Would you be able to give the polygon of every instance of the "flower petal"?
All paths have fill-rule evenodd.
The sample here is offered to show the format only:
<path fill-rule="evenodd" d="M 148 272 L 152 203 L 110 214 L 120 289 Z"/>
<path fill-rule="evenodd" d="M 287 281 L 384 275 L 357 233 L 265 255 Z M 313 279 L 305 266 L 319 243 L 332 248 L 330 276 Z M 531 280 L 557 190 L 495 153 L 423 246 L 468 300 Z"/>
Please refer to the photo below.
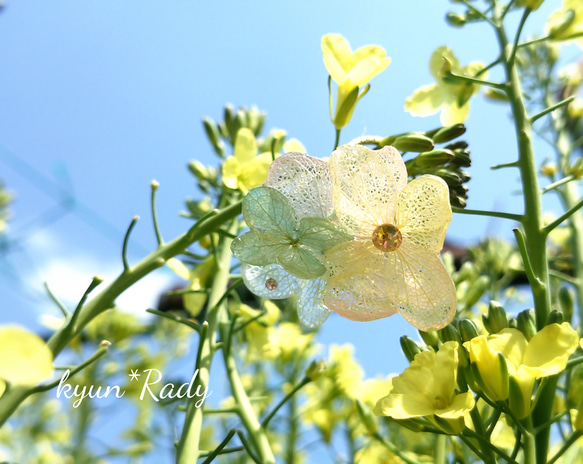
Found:
<path fill-rule="evenodd" d="M 522 332 L 517 329 L 511 328 L 501 329 L 499 333 L 490 335 L 488 338 L 488 344 L 494 351 L 502 353 L 507 363 L 509 374 L 515 374 L 521 364 L 522 364 L 524 356 L 528 343 Z"/>
<path fill-rule="evenodd" d="M 351 240 L 353 237 L 345 233 L 328 220 L 323 218 L 311 217 L 313 218 L 302 218 L 300 222 L 298 238 L 301 244 L 315 250 L 322 252 L 326 251 L 341 243 Z"/>
<path fill-rule="evenodd" d="M 262 266 L 276 263 L 278 256 L 284 254 L 291 245 L 278 241 L 270 240 L 264 236 L 262 236 L 254 231 L 250 231 L 234 239 L 231 245 L 231 250 L 236 258 L 245 263 L 257 266 Z"/>
<path fill-rule="evenodd" d="M 396 224 L 402 234 L 404 240 L 410 241 L 427 251 L 437 253 L 442 249 L 446 231 L 452 217 L 452 212 L 449 200 L 449 190 L 447 185 L 441 178 L 430 175 L 424 175 L 410 182 L 399 194 L 396 220 Z"/>
<path fill-rule="evenodd" d="M 440 116 L 440 120 L 443 125 L 447 126 L 465 122 L 469 113 L 469 101 L 460 107 L 455 99 L 454 99 L 444 105 Z"/>
<path fill-rule="evenodd" d="M 390 63 L 391 59 L 386 56 L 386 52 L 382 47 L 375 45 L 368 45 L 360 48 L 353 53 L 351 57 L 351 69 L 348 70 L 348 79 L 356 86 L 361 87 L 368 83 L 374 77 L 385 69 Z"/>
<path fill-rule="evenodd" d="M 445 102 L 450 99 L 449 95 L 443 85 L 430 84 L 419 88 L 411 96 L 406 99 L 404 107 L 412 116 L 425 117 L 437 113 Z"/>
<path fill-rule="evenodd" d="M 277 261 L 286 271 L 301 279 L 313 279 L 318 277 L 325 273 L 326 267 L 322 264 L 320 260 L 309 251 L 301 246 L 295 245 L 296 246 L 291 245 L 279 252 L 278 251 Z"/>
<path fill-rule="evenodd" d="M 265 238 L 274 241 L 284 241 L 294 233 L 297 222 L 297 216 L 289 201 L 283 194 L 276 190 L 268 187 L 258 187 L 249 192 L 243 201 L 242 212 L 245 221 L 250 228 Z"/>
<path fill-rule="evenodd" d="M 374 411 L 376 415 L 388 416 L 394 419 L 405 419 L 432 415 L 435 411 L 434 407 L 427 397 L 422 396 L 392 393 L 380 400 L 375 407 Z"/>
<path fill-rule="evenodd" d="M 323 55 L 324 64 L 328 72 L 334 81 L 340 84 L 347 78 L 347 74 L 350 68 L 350 60 L 352 53 L 352 51 L 348 42 L 344 37 L 338 34 L 328 34 L 322 37 L 321 44 Z"/>
<path fill-rule="evenodd" d="M 223 183 L 229 188 L 233 189 L 237 189 L 238 178 L 240 171 L 241 165 L 236 158 L 231 156 L 225 160 L 222 166 L 222 173 Z"/>
<path fill-rule="evenodd" d="M 330 168 L 332 187 L 332 198 L 336 215 L 342 225 L 349 234 L 361 237 L 370 238 L 374 230 L 378 225 L 394 222 L 397 196 L 407 183 L 407 172 L 400 153 L 393 147 L 387 146 L 380 150 L 374 151 L 359 145 L 345 145 L 340 147 L 331 154 Z"/>
<path fill-rule="evenodd" d="M 433 53 L 430 59 L 430 71 L 434 78 L 437 82 L 441 82 L 441 70 L 445 62 L 444 57 L 451 63 L 452 67 L 452 71 L 459 72 L 460 67 L 459 60 L 455 56 L 453 52 L 448 46 L 443 46 L 436 49 Z"/>
<path fill-rule="evenodd" d="M 288 198 L 299 219 L 306 217 L 329 217 L 333 211 L 329 170 L 328 163 L 320 159 L 301 153 L 287 153 L 276 159 L 271 165 L 265 185 L 279 191 Z"/>
<path fill-rule="evenodd" d="M 462 417 L 473 409 L 475 405 L 475 398 L 472 392 L 467 392 L 455 395 L 451 404 L 447 407 L 441 410 L 434 413 L 441 418 L 446 419 L 454 419 Z"/>
<path fill-rule="evenodd" d="M 299 293 L 301 280 L 285 271 L 279 264 L 272 264 L 264 266 L 256 266 L 243 263 L 241 266 L 241 273 L 244 283 L 251 292 L 260 297 L 274 299 L 282 299 L 294 296 Z M 270 290 L 268 280 L 273 278 L 276 287 Z"/>
<path fill-rule="evenodd" d="M 254 159 L 257 154 L 257 146 L 254 134 L 249 128 L 242 128 L 238 130 L 235 142 L 233 155 L 235 159 L 241 163 L 246 163 Z"/>
<path fill-rule="evenodd" d="M 272 164 L 272 158 L 271 153 L 263 153 L 253 158 L 251 161 L 239 166 L 239 172 L 237 176 L 238 186 L 243 193 L 247 194 L 250 189 L 260 186 L 266 181 L 270 165 Z"/>
<path fill-rule="evenodd" d="M 326 281 L 320 278 L 316 279 L 306 280 L 300 280 L 300 290 L 297 305 L 298 317 L 301 323 L 308 328 L 313 329 L 320 327 L 326 320 L 332 312 L 323 302 L 322 298 L 326 287 Z"/>
<path fill-rule="evenodd" d="M 566 322 L 559 324 L 550 324 L 546 326 L 540 331 L 535 334 L 528 344 L 524 353 L 523 366 L 524 370 L 534 377 L 538 378 L 550 376 L 558 373 L 565 369 L 569 357 L 577 349 L 579 338 L 577 332 Z"/>

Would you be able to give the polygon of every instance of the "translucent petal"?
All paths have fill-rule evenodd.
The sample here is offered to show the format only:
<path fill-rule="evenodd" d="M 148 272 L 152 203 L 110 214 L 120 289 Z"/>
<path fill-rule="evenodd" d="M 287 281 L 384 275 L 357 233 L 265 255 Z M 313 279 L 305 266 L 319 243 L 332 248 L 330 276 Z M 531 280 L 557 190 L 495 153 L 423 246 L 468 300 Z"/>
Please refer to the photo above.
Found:
<path fill-rule="evenodd" d="M 273 241 L 261 236 L 254 231 L 250 231 L 234 239 L 231 245 L 231 249 L 235 257 L 245 263 L 260 266 L 276 263 L 278 257 L 286 252 L 287 248 L 292 248 L 289 244 L 283 243 L 280 241 Z"/>
<path fill-rule="evenodd" d="M 275 160 L 271 165 L 265 185 L 276 189 L 285 195 L 289 200 L 299 219 L 306 217 L 327 217 L 331 215 L 333 210 L 332 200 L 330 191 L 331 187 L 328 163 L 320 159 L 301 153 L 286 153 Z"/>
<path fill-rule="evenodd" d="M 285 196 L 277 190 L 267 187 L 257 187 L 249 192 L 249 194 L 244 198 L 242 208 L 242 213 L 247 225 L 261 236 L 274 241 L 284 241 L 294 233 L 297 222 L 297 217 L 294 210 Z"/>
<path fill-rule="evenodd" d="M 376 226 L 386 223 L 392 223 L 394 219 L 397 197 L 398 192 L 404 188 L 407 183 L 407 172 L 400 153 L 394 148 L 389 146 L 377 151 L 370 150 L 360 145 L 345 145 L 340 147 L 332 153 L 330 163 L 333 202 L 336 215 L 341 224 L 349 234 L 361 237 L 370 237 Z"/>
<path fill-rule="evenodd" d="M 300 246 L 288 246 L 288 247 L 278 252 L 277 261 L 286 271 L 301 279 L 313 279 L 322 275 L 325 273 L 326 269 L 319 259 L 316 257 L 309 251 Z"/>
<path fill-rule="evenodd" d="M 53 373 L 53 356 L 50 350 L 44 341 L 37 335 L 21 327 L 14 325 L 8 325 L 0 328 L 0 379 L 10 383 L 26 385 L 34 385 L 51 377 Z"/>
<path fill-rule="evenodd" d="M 447 126 L 465 122 L 469 113 L 469 101 L 460 107 L 458 105 L 456 99 L 452 101 L 448 102 L 443 106 L 440 118 L 441 123 L 445 126 Z"/>
<path fill-rule="evenodd" d="M 430 69 L 431 73 L 436 81 L 441 82 L 441 77 L 440 72 L 445 62 L 443 58 L 445 58 L 451 63 L 453 72 L 459 72 L 460 68 L 459 60 L 455 56 L 452 50 L 446 46 L 443 46 L 436 49 L 433 53 L 430 59 Z"/>
<path fill-rule="evenodd" d="M 409 240 L 425 250 L 436 253 L 442 249 L 446 230 L 452 218 L 452 213 L 449 198 L 449 190 L 447 184 L 441 178 L 430 175 L 424 175 L 412 181 L 399 193 L 396 223 L 404 239 Z"/>
<path fill-rule="evenodd" d="M 353 53 L 351 57 L 351 68 L 348 72 L 348 79 L 354 84 L 359 87 L 363 86 L 367 83 L 374 77 L 385 69 L 390 63 L 391 59 L 386 57 L 386 52 L 382 47 L 374 45 L 369 45 L 360 48 Z"/>
<path fill-rule="evenodd" d="M 240 128 L 237 134 L 234 147 L 234 151 L 233 156 L 241 163 L 246 163 L 254 159 L 257 154 L 257 147 L 255 137 L 253 133 L 250 129 L 246 128 Z"/>
<path fill-rule="evenodd" d="M 328 34 L 322 37 L 321 44 L 323 55 L 324 64 L 328 72 L 334 81 L 340 84 L 346 79 L 350 66 L 350 59 L 352 52 L 349 43 L 345 38 L 338 34 Z"/>
<path fill-rule="evenodd" d="M 322 325 L 332 312 L 324 303 L 322 299 L 325 291 L 326 283 L 323 279 L 300 280 L 300 291 L 297 303 L 298 318 L 302 324 L 311 329 L 315 329 Z"/>
<path fill-rule="evenodd" d="M 433 84 L 420 87 L 411 96 L 406 99 L 404 109 L 413 116 L 425 117 L 437 113 L 448 98 L 447 91 L 446 93 L 443 85 L 437 85 Z"/>
<path fill-rule="evenodd" d="M 356 274 L 361 274 L 372 273 L 375 269 L 382 265 L 382 261 L 376 252 L 371 240 L 353 240 L 338 245 L 324 254 L 324 260 L 327 267 L 327 273 L 330 279 L 341 280 Z"/>
<path fill-rule="evenodd" d="M 345 233 L 328 220 L 323 218 L 301 218 L 298 236 L 301 244 L 315 250 L 322 252 L 326 251 L 341 243 L 352 239 L 352 236 Z"/>
<path fill-rule="evenodd" d="M 299 293 L 301 280 L 285 271 L 279 264 L 272 264 L 264 266 L 254 266 L 243 263 L 241 266 L 241 273 L 244 283 L 251 292 L 260 297 L 274 299 L 280 299 L 289 298 Z M 269 289 L 267 284 L 269 279 L 275 280 L 275 288 Z"/>

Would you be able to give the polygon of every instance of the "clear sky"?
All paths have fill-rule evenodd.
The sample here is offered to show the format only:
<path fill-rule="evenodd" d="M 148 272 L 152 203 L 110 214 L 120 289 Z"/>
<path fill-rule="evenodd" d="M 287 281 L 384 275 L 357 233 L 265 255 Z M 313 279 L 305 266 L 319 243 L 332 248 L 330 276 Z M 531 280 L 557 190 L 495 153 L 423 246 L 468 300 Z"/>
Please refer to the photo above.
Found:
<path fill-rule="evenodd" d="M 121 270 L 121 242 L 133 215 L 142 217 L 133 235 L 129 258 L 137 260 L 155 245 L 149 210 L 150 180 L 159 180 L 158 210 L 163 235 L 168 240 L 185 231 L 190 222 L 177 216 L 186 197 L 198 197 L 186 165 L 191 158 L 217 165 L 199 122 L 204 115 L 220 120 L 224 104 L 255 105 L 268 112 L 266 128 L 285 128 L 290 136 L 299 138 L 312 156 L 329 156 L 335 138 L 328 114 L 327 75 L 321 58 L 320 39 L 325 33 L 343 33 L 354 49 L 367 44 L 381 44 L 393 61 L 387 70 L 373 80 L 371 92 L 360 102 L 348 128 L 343 131 L 341 143 L 364 134 L 387 135 L 406 131 L 431 129 L 440 125 L 438 117 L 412 118 L 402 109 L 405 98 L 422 85 L 433 83 L 428 68 L 429 57 L 436 47 L 449 44 L 464 65 L 475 60 L 488 63 L 497 57 L 493 33 L 483 24 L 456 30 L 444 23 L 445 12 L 457 6 L 445 0 L 296 2 L 288 1 L 118 1 L 31 0 L 7 2 L 0 19 L 0 177 L 16 195 L 8 247 L 0 251 L 0 322 L 17 321 L 38 329 L 38 316 L 50 308 L 40 286 L 45 279 L 66 300 L 80 297 L 92 275 L 101 274 L 109 278 Z M 515 145 L 507 107 L 486 102 L 481 95 L 475 99 L 467 123 L 472 159 L 469 208 L 522 212 L 516 171 L 488 171 L 490 165 L 515 159 Z M 397 316 L 372 323 L 351 322 L 334 316 L 323 326 L 321 342 L 352 343 L 369 376 L 398 371 L 405 365 L 397 337 L 406 333 L 416 338 L 416 331 Z M 511 238 L 512 223 L 455 215 L 447 239 L 468 244 L 493 233 Z M 120 305 L 139 312 L 153 304 L 151 291 L 144 287 L 120 301 Z M 560 0 L 548 0 L 527 25 L 526 34 L 541 29 L 549 12 L 560 6 Z M 163 270 L 147 282 L 150 287 L 169 285 L 173 275 Z M 60 205 L 71 194 L 74 202 L 66 215 Z M 539 160 L 550 153 L 544 145 L 539 145 Z"/>

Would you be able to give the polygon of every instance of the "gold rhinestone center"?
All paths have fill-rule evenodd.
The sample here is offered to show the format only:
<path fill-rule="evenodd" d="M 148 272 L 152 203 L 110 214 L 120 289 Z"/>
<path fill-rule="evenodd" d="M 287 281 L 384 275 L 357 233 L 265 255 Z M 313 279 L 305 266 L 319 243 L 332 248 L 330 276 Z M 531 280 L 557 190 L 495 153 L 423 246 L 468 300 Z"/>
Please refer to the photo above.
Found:
<path fill-rule="evenodd" d="M 397 227 L 391 224 L 382 224 L 375 229 L 372 235 L 372 241 L 374 246 L 379 250 L 385 252 L 391 252 L 396 250 L 402 244 L 402 237 L 401 233 Z"/>

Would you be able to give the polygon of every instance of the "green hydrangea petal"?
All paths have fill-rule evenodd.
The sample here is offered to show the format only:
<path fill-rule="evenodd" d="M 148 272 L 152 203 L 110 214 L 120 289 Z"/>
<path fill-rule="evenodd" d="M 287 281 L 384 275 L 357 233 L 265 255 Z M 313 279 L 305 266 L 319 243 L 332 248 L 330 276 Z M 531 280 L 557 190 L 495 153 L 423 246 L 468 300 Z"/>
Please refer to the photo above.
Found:
<path fill-rule="evenodd" d="M 290 246 L 278 253 L 277 262 L 288 272 L 301 279 L 314 279 L 322 275 L 326 270 L 325 266 L 321 263 L 322 262 L 307 250 L 298 245 Z"/>
<path fill-rule="evenodd" d="M 341 243 L 351 240 L 353 237 L 345 233 L 328 220 L 323 218 L 302 218 L 300 222 L 298 237 L 299 242 L 303 245 L 318 251 L 323 252 L 327 251 Z"/>
<path fill-rule="evenodd" d="M 257 187 L 249 192 L 243 201 L 242 210 L 243 216 L 250 229 L 261 235 L 261 237 L 274 242 L 288 242 L 296 232 L 297 216 L 288 199 L 281 193 L 273 188 L 265 187 Z"/>
<path fill-rule="evenodd" d="M 252 231 L 250 231 L 235 239 L 231 245 L 231 250 L 236 258 L 245 263 L 257 266 L 262 266 L 276 263 L 279 255 L 291 246 L 285 243 L 270 241 Z"/>

